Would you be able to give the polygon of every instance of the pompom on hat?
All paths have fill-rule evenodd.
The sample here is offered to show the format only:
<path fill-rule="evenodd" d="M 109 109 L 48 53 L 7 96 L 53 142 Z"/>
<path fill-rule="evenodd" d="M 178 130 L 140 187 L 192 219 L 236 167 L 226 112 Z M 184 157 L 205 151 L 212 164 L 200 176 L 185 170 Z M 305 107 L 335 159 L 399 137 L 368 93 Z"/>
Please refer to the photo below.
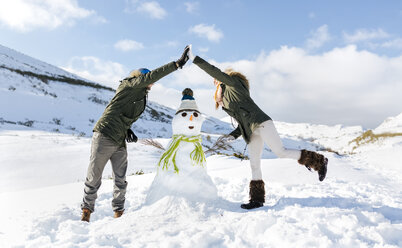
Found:
<path fill-rule="evenodd" d="M 176 113 L 177 114 L 184 111 L 195 111 L 199 113 L 200 113 L 199 109 L 193 96 L 193 91 L 189 88 L 185 88 L 182 92 L 183 97 L 182 97 L 181 101 L 182 101 Z"/>
<path fill-rule="evenodd" d="M 143 74 L 145 74 L 149 72 L 150 72 L 150 70 L 146 68 L 138 68 L 140 69 L 136 69 L 130 72 L 129 77 L 137 77 Z"/>

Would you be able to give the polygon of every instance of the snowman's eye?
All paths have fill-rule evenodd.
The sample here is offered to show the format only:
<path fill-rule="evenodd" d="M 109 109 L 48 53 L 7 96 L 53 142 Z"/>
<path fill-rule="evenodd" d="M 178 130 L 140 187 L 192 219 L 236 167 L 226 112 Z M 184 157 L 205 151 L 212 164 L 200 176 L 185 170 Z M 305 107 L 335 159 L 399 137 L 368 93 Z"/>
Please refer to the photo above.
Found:
<path fill-rule="evenodd" d="M 193 115 L 194 117 L 198 117 L 198 113 L 196 112 L 194 112 Z"/>
<path fill-rule="evenodd" d="M 188 114 L 184 112 L 180 115 L 182 115 L 182 117 L 186 117 L 187 115 Z"/>

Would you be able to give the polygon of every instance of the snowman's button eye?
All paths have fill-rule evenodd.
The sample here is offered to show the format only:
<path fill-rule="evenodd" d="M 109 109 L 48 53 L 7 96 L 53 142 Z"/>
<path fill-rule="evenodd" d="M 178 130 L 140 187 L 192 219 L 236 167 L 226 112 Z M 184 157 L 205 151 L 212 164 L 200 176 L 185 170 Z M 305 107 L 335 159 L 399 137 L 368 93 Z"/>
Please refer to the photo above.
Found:
<path fill-rule="evenodd" d="M 193 115 L 194 117 L 198 117 L 198 113 L 196 112 L 194 112 Z"/>
<path fill-rule="evenodd" d="M 182 117 L 186 117 L 187 115 L 188 114 L 184 112 L 180 115 L 182 115 Z"/>

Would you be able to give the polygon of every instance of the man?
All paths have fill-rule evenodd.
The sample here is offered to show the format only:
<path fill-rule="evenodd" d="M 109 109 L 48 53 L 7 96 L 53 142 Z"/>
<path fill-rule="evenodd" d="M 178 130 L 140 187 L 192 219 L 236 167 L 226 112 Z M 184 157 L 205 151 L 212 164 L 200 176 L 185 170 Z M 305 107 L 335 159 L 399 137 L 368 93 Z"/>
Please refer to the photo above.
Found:
<path fill-rule="evenodd" d="M 188 60 L 188 54 L 189 48 L 187 45 L 182 55 L 177 61 L 171 62 L 152 71 L 144 68 L 132 71 L 129 77 L 122 80 L 113 98 L 106 108 L 102 116 L 95 125 L 91 148 L 90 162 L 85 183 L 83 202 L 81 203 L 82 215 L 81 220 L 89 222 L 91 213 L 94 212 L 95 201 L 97 197 L 97 192 L 101 184 L 101 179 L 103 170 L 108 160 L 110 160 L 112 166 L 114 181 L 114 185 L 112 205 L 114 212 L 114 217 L 117 218 L 123 214 L 124 210 L 125 195 L 127 186 L 126 178 L 127 162 L 127 152 L 125 138 L 129 143 L 138 139 L 130 129 L 131 125 L 136 121 L 145 110 L 148 91 L 149 91 L 154 83 L 165 76 L 178 69 L 183 67 Z"/>

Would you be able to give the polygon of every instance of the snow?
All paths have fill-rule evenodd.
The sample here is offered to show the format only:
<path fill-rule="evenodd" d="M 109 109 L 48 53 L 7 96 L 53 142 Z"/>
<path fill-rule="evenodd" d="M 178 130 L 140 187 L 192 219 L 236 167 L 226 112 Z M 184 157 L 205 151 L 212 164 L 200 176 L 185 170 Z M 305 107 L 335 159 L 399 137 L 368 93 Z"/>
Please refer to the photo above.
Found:
<path fill-rule="evenodd" d="M 402 113 L 397 116 L 388 118 L 382 123 L 374 130 L 374 133 L 378 133 L 377 134 L 389 132 L 394 133 L 402 133 Z"/>
<path fill-rule="evenodd" d="M 386 137 L 356 147 L 352 140 L 362 135 L 365 130 L 360 127 L 314 125 L 306 123 L 294 123 L 274 122 L 286 148 L 317 150 L 329 159 L 327 178 L 319 183 L 317 173 L 312 173 L 295 161 L 288 159 L 279 159 L 266 147 L 262 156 L 262 170 L 266 188 L 266 202 L 263 207 L 249 211 L 240 208 L 241 203 L 247 202 L 250 176 L 249 161 L 236 158 L 233 154 L 242 154 L 245 144 L 243 140 L 237 140 L 226 150 L 221 149 L 207 154 L 206 171 L 217 189 L 218 197 L 210 201 L 200 200 L 197 193 L 191 196 L 169 195 L 147 205 L 146 198 L 156 174 L 158 161 L 163 151 L 155 147 L 137 143 L 128 145 L 128 158 L 126 210 L 122 218 L 114 219 L 111 204 L 113 192 L 113 183 L 110 163 L 106 166 L 94 213 L 89 224 L 80 220 L 84 181 L 89 160 L 91 129 L 106 105 L 88 99 L 92 96 L 106 102 L 114 95 L 111 91 L 50 81 L 46 83 L 34 78 L 25 77 L 0 67 L 0 247 L 402 247 L 402 136 Z M 150 108 L 133 128 L 141 139 L 152 138 L 166 147 L 172 134 L 171 119 L 175 111 L 154 103 L 149 103 Z M 52 75 L 65 75 L 63 71 L 4 47 L 0 46 L 0 62 L 8 67 Z M 207 117 L 202 129 L 203 147 L 205 151 L 221 134 L 231 132 L 231 124 Z M 388 118 L 373 133 L 401 133 L 402 114 Z"/>
<path fill-rule="evenodd" d="M 50 75 L 54 76 L 55 75 L 68 77 L 72 78 L 81 79 L 81 78 L 60 68 L 56 67 L 44 62 L 28 56 L 14 50 L 1 45 L 0 46 L 0 66 L 6 66 L 10 68 L 17 69 L 24 71 L 28 71 L 40 74 Z"/>
<path fill-rule="evenodd" d="M 192 197 L 167 196 L 152 204 L 146 204 L 145 200 L 156 172 L 156 165 L 162 152 L 158 148 L 137 144 L 129 144 L 129 164 L 126 212 L 120 219 L 113 219 L 111 206 L 113 183 L 108 177 L 111 173 L 109 164 L 106 169 L 96 205 L 96 210 L 91 217 L 91 223 L 80 222 L 80 205 L 83 193 L 83 183 L 89 158 L 90 138 L 39 131 L 34 133 L 18 130 L 11 131 L 1 130 L 0 135 L 0 154 L 7 154 L 6 160 L 1 156 L 1 176 L 0 247 L 212 247 L 402 247 L 402 169 L 400 165 L 402 144 L 395 144 L 395 150 L 386 149 L 343 156 L 328 152 L 322 153 L 329 158 L 329 172 L 324 182 L 319 182 L 316 173 L 312 173 L 292 160 L 270 157 L 262 160 L 263 178 L 266 184 L 266 203 L 264 207 L 250 211 L 241 209 L 240 204 L 247 201 L 250 176 L 249 161 L 223 155 L 207 156 L 207 170 L 218 190 L 218 199 L 211 201 L 200 201 L 196 194 Z M 22 190 L 4 190 L 7 185 L 17 185 L 26 181 L 37 182 Z M 133 175 L 140 168 L 148 172 L 142 175 Z M 18 168 L 3 167 L 10 161 Z M 15 170 L 25 174 L 16 175 L 10 172 Z M 169 139 L 158 139 L 165 145 Z M 19 150 L 18 143 L 24 148 Z M 61 156 L 58 161 L 55 154 Z M 22 161 L 29 158 L 29 163 Z"/>

